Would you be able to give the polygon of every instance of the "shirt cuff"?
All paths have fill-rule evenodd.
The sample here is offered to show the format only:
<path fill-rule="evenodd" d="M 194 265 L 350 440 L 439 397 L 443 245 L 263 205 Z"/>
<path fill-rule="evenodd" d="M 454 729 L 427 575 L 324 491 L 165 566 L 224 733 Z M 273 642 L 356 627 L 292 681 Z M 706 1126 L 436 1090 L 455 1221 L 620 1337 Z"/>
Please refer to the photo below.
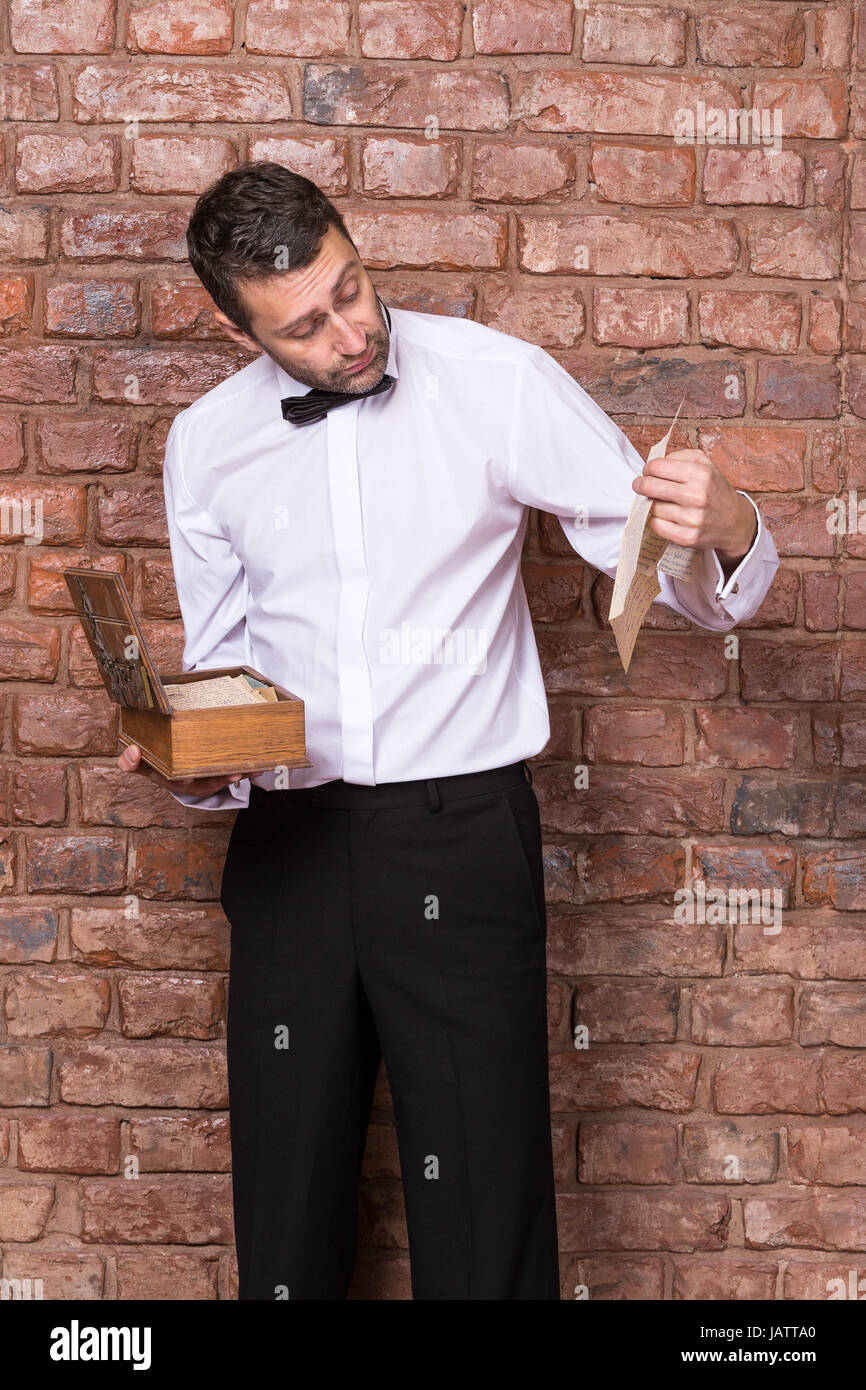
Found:
<path fill-rule="evenodd" d="M 250 778 L 242 778 L 238 785 L 232 784 L 214 793 L 204 796 L 196 796 L 192 794 L 181 794 L 170 791 L 170 795 L 181 804 L 202 810 L 227 810 L 232 811 L 248 807 L 250 795 Z"/>
<path fill-rule="evenodd" d="M 752 616 L 763 600 L 772 578 L 767 572 L 768 564 L 775 573 L 779 560 L 774 542 L 764 526 L 759 509 L 748 493 L 738 489 L 738 493 L 749 500 L 757 516 L 757 531 L 751 547 L 727 579 L 715 550 L 710 551 L 708 557 L 715 569 L 716 577 L 714 600 L 719 609 L 736 622 Z"/>

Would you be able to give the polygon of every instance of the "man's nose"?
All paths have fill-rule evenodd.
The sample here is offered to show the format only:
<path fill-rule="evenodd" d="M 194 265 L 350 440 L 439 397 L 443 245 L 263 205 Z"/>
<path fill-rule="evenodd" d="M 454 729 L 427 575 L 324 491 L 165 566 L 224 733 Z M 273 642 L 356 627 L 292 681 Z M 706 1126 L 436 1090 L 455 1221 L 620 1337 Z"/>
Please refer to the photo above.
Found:
<path fill-rule="evenodd" d="M 360 327 L 341 320 L 333 341 L 334 351 L 345 358 L 356 358 L 362 355 L 367 345 L 367 337 L 366 330 Z"/>

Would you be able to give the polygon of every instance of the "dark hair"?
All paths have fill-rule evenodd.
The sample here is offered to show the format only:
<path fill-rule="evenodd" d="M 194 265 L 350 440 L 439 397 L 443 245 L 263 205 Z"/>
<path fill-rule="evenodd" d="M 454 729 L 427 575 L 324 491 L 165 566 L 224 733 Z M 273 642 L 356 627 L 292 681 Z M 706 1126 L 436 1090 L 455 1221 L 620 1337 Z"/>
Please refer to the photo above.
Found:
<path fill-rule="evenodd" d="M 241 330 L 250 335 L 251 324 L 239 291 L 240 281 L 266 279 L 281 272 L 304 268 L 314 260 L 328 227 L 334 225 L 355 246 L 337 209 L 313 181 L 275 162 L 252 162 L 228 172 L 198 197 L 186 232 L 189 258 L 192 268 L 219 309 Z"/>

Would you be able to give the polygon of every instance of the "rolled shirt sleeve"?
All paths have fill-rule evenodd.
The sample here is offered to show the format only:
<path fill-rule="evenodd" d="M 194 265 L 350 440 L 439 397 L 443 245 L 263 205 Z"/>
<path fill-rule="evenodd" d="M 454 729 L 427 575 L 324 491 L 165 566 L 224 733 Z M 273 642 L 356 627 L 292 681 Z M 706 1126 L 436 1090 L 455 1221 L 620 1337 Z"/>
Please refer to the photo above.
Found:
<path fill-rule="evenodd" d="M 558 516 L 569 543 L 581 557 L 612 578 L 615 574 L 624 526 L 635 496 L 631 480 L 643 472 L 644 461 L 619 427 L 551 355 L 532 346 L 518 369 L 508 452 L 508 490 L 517 500 Z M 752 498 L 748 497 L 758 516 L 758 529 L 751 548 L 726 580 L 715 550 L 702 550 L 693 580 L 687 581 L 658 572 L 660 591 L 655 598 L 707 630 L 727 631 L 757 611 L 769 588 L 779 563 L 776 547 Z"/>
<path fill-rule="evenodd" d="M 242 565 L 212 518 L 188 491 L 183 472 L 181 416 L 177 416 L 167 436 L 163 472 L 163 484 L 172 562 L 185 634 L 182 667 L 184 671 L 250 664 L 246 622 L 246 577 Z M 176 801 L 203 810 L 236 810 L 249 804 L 250 779 L 243 778 L 236 787 L 232 785 L 206 796 L 170 792 Z"/>

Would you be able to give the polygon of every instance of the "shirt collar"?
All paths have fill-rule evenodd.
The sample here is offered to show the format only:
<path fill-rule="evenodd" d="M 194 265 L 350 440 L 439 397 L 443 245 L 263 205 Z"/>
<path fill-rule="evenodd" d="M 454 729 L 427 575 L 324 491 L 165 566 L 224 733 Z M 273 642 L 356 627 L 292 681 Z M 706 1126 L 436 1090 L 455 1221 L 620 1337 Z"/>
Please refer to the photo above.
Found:
<path fill-rule="evenodd" d="M 290 376 L 277 362 L 270 358 L 277 380 L 280 397 L 292 394 L 307 394 L 312 388 Z M 385 369 L 386 373 L 397 379 L 399 375 L 398 364 L 398 327 L 397 323 L 399 311 L 389 307 L 391 326 L 389 331 L 390 341 L 388 361 Z"/>

